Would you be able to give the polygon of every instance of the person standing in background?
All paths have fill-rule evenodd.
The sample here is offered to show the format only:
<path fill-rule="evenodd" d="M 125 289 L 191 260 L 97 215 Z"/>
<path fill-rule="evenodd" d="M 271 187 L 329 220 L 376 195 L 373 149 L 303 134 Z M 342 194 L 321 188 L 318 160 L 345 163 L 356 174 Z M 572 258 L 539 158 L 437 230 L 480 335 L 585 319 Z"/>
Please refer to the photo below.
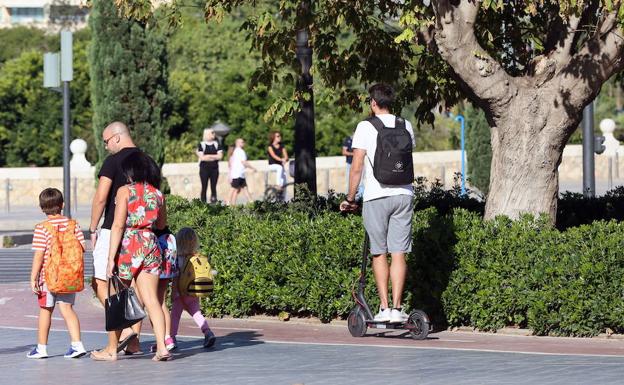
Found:
<path fill-rule="evenodd" d="M 200 198 L 202 202 L 207 202 L 207 191 L 208 181 L 210 181 L 211 194 L 210 203 L 217 203 L 217 184 L 219 173 L 218 161 L 223 158 L 223 152 L 214 132 L 214 130 L 206 128 L 203 132 L 203 140 L 199 144 L 196 151 L 199 161 L 201 188 Z"/>

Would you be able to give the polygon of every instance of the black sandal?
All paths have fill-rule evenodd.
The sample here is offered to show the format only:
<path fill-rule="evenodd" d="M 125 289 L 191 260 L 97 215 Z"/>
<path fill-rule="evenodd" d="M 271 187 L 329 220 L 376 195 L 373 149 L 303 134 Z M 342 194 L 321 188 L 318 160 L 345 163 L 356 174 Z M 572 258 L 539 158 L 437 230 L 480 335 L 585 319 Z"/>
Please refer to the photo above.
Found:
<path fill-rule="evenodd" d="M 128 345 L 132 339 L 137 338 L 138 338 L 138 335 L 136 333 L 132 333 L 118 343 L 117 350 L 118 353 L 125 350 Z"/>

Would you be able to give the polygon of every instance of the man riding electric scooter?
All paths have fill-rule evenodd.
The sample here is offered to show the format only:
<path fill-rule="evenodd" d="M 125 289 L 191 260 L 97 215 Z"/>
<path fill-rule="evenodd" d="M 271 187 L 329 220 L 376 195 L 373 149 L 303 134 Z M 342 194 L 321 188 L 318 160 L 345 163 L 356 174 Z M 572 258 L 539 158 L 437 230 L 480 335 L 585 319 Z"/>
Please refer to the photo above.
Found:
<path fill-rule="evenodd" d="M 394 90 L 387 84 L 374 84 L 369 90 L 367 101 L 370 105 L 372 116 L 358 124 L 352 141 L 353 155 L 349 178 L 349 189 L 346 200 L 340 204 L 340 211 L 352 211 L 358 208 L 355 197 L 364 169 L 365 185 L 363 200 L 362 215 L 365 229 L 370 241 L 370 252 L 372 256 L 372 266 L 380 301 L 380 311 L 370 320 L 363 311 L 364 330 L 369 326 L 380 324 L 405 324 L 409 317 L 402 309 L 402 297 L 407 272 L 406 255 L 412 247 L 413 185 L 414 176 L 412 154 L 414 143 L 414 134 L 410 122 L 390 113 L 390 109 L 394 101 Z M 392 303 L 389 302 L 388 287 L 389 279 L 392 285 Z M 363 270 L 365 266 L 368 251 L 366 250 Z M 364 301 L 366 312 L 371 313 Z M 388 266 L 388 254 L 392 263 Z"/>

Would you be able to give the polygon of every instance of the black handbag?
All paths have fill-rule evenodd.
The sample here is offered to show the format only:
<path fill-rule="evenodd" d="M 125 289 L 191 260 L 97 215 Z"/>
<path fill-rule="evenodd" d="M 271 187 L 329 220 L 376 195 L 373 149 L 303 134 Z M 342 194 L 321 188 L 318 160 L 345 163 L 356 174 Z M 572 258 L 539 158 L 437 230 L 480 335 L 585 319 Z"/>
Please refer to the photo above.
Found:
<path fill-rule="evenodd" d="M 113 275 L 108 281 L 108 297 L 105 301 L 105 308 L 106 330 L 109 331 L 120 330 L 129 327 L 143 319 L 146 315 L 142 305 L 139 300 L 134 288 L 126 286 L 117 275 Z M 111 295 L 111 284 L 115 289 L 116 293 Z"/>

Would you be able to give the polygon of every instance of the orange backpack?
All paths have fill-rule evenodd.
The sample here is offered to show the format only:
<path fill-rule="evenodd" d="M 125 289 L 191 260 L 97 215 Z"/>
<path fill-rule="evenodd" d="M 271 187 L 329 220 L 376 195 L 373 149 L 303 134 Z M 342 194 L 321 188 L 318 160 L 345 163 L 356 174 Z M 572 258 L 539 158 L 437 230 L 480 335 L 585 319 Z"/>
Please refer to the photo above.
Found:
<path fill-rule="evenodd" d="M 72 293 L 84 290 L 84 261 L 83 257 L 84 251 L 83 246 L 75 235 L 76 221 L 69 219 L 65 231 L 60 231 L 49 222 L 43 222 L 42 225 L 51 235 L 51 248 L 45 269 L 45 282 L 50 293 Z"/>

